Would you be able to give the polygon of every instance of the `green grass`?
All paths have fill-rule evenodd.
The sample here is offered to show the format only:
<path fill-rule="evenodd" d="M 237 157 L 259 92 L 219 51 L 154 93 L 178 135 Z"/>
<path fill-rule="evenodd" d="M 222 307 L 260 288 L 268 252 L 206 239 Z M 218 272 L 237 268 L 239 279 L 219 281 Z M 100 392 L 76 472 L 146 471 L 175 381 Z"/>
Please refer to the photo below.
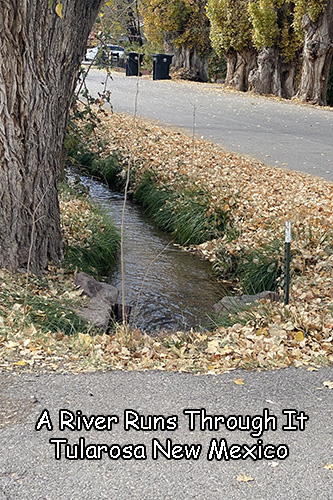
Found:
<path fill-rule="evenodd" d="M 94 158 L 90 165 L 88 165 L 82 170 L 86 173 L 103 181 L 110 187 L 117 190 L 123 190 L 125 186 L 125 178 L 121 175 L 122 169 L 117 156 L 115 152 L 114 154 L 108 156 L 103 158 Z"/>
<path fill-rule="evenodd" d="M 79 332 L 85 333 L 91 330 L 91 327 L 76 314 L 75 310 L 80 306 L 78 296 L 70 297 L 67 292 L 67 285 L 66 280 L 57 282 L 51 282 L 45 277 L 30 275 L 28 283 L 28 288 L 26 288 L 26 277 L 22 275 L 17 276 L 7 273 L 0 286 L 0 300 L 1 306 L 0 315 L 9 323 L 11 332 L 18 331 L 24 326 L 28 326 L 32 324 L 43 333 L 51 332 L 54 333 L 60 331 L 64 334 L 70 335 Z M 5 327 L 3 332 L 5 334 L 9 327 Z M 24 305 L 27 309 L 24 315 Z"/>
<path fill-rule="evenodd" d="M 210 214 L 209 210 L 210 206 L 210 196 L 208 191 L 194 187 L 186 187 L 180 191 L 171 189 L 165 184 L 159 184 L 153 173 L 147 173 L 140 178 L 134 195 L 135 200 L 143 206 L 151 217 L 157 227 L 172 234 L 177 242 L 183 245 L 195 244 L 199 244 L 221 235 L 226 228 L 227 214 L 221 210 Z"/>
<path fill-rule="evenodd" d="M 266 290 L 275 291 L 279 285 L 277 280 L 282 273 L 282 264 L 284 253 L 282 244 L 279 240 L 275 240 L 260 248 L 252 250 L 242 256 L 237 268 L 237 275 L 241 284 L 243 293 L 248 294 L 256 294 Z"/>
<path fill-rule="evenodd" d="M 64 334 L 70 335 L 78 332 L 79 331 L 84 333 L 90 329 L 87 323 L 77 315 L 73 309 L 72 310 L 73 304 L 69 301 L 61 300 L 61 302 L 57 300 L 44 298 L 32 295 L 28 295 L 27 299 L 27 303 L 30 309 L 27 316 L 27 321 L 39 326 L 42 332 L 56 332 L 59 330 Z"/>
<path fill-rule="evenodd" d="M 238 286 L 243 294 L 256 294 L 265 291 L 276 291 L 279 284 L 278 278 L 282 275 L 284 255 L 283 244 L 279 239 L 274 239 L 259 248 L 250 250 L 248 249 L 238 253 L 230 255 L 222 246 L 217 253 L 217 258 L 213 266 L 213 269 L 219 278 L 237 282 Z"/>
<path fill-rule="evenodd" d="M 112 271 L 117 261 L 118 253 L 120 246 L 120 236 L 119 232 L 108 215 L 102 211 L 99 207 L 92 205 L 91 210 L 92 217 L 87 229 L 90 231 L 90 236 L 83 241 L 67 246 L 64 263 L 67 268 L 72 269 L 77 269 L 97 277 L 106 276 Z"/>
<path fill-rule="evenodd" d="M 66 140 L 67 150 L 67 163 L 79 169 L 83 173 L 101 180 L 113 189 L 120 190 L 124 189 L 125 185 L 125 178 L 121 175 L 122 171 L 118 153 L 114 153 L 105 157 L 101 157 L 98 153 L 89 149 L 89 143 L 77 142 L 69 134 Z"/>

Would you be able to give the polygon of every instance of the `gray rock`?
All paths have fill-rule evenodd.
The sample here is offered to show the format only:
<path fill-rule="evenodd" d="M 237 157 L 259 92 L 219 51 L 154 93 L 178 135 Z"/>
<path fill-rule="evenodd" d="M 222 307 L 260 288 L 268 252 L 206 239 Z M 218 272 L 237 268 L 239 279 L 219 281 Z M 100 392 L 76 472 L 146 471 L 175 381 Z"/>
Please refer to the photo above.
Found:
<path fill-rule="evenodd" d="M 118 292 L 117 288 L 109 284 L 100 282 L 95 279 L 89 275 L 83 272 L 79 272 L 75 279 L 75 284 L 80 288 L 81 288 L 86 295 L 91 298 L 98 296 L 102 296 L 105 300 L 109 300 L 114 305 L 118 296 Z"/>
<path fill-rule="evenodd" d="M 214 312 L 219 315 L 233 313 L 238 312 L 257 301 L 264 299 L 272 301 L 280 301 L 280 295 L 276 292 L 269 291 L 265 291 L 254 295 L 228 296 L 224 297 L 216 304 L 213 307 Z"/>
<path fill-rule="evenodd" d="M 100 282 L 96 280 L 92 277 L 85 273 L 81 272 L 76 275 L 75 284 L 82 289 L 84 294 L 85 294 L 91 299 L 88 307 L 81 309 L 78 313 L 80 317 L 97 327 L 103 329 L 107 329 L 110 319 L 112 318 L 119 292 L 115 287 L 109 284 Z"/>

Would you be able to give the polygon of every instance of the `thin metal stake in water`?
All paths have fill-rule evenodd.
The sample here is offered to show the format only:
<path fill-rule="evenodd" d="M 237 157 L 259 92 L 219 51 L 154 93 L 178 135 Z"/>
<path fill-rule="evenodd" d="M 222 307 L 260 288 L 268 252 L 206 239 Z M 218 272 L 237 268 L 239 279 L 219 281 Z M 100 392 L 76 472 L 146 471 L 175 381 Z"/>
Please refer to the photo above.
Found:
<path fill-rule="evenodd" d="M 286 223 L 285 242 L 285 253 L 284 286 L 284 304 L 287 305 L 289 304 L 289 300 L 290 278 L 290 259 L 291 237 L 291 221 L 287 221 Z"/>

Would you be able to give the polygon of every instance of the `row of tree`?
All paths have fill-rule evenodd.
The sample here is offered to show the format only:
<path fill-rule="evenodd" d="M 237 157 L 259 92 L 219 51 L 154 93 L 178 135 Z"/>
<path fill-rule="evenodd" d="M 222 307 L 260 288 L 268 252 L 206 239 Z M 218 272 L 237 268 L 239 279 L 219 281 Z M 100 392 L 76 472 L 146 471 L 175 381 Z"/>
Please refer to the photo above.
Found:
<path fill-rule="evenodd" d="M 264 94 L 272 94 L 287 98 L 297 95 L 300 99 L 321 105 L 326 104 L 327 87 L 333 52 L 333 0 L 147 0 L 140 0 L 139 6 L 144 20 L 145 34 L 148 40 L 163 43 L 165 50 L 175 54 L 174 61 L 176 68 L 195 68 L 201 80 L 207 80 L 208 75 L 207 66 L 208 55 L 212 46 L 219 56 L 223 56 L 227 63 L 226 83 L 234 86 L 241 91 L 252 90 Z"/>

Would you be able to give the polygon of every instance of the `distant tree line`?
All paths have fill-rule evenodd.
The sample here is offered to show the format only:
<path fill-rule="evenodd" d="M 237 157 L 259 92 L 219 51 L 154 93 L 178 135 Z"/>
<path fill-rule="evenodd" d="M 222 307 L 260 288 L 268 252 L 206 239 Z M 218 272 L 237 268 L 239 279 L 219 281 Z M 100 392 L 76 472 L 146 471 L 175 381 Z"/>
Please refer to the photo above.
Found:
<path fill-rule="evenodd" d="M 272 94 L 286 98 L 297 96 L 302 100 L 325 106 L 327 99 L 327 92 L 333 53 L 333 0 L 139 0 L 139 8 L 144 21 L 144 31 L 147 39 L 164 45 L 164 49 L 175 54 L 174 61 L 176 68 L 192 69 L 197 73 L 200 80 L 208 80 L 208 58 L 212 47 L 219 56 L 225 58 L 227 64 L 226 83 L 242 91 L 253 90 L 262 94 Z"/>

